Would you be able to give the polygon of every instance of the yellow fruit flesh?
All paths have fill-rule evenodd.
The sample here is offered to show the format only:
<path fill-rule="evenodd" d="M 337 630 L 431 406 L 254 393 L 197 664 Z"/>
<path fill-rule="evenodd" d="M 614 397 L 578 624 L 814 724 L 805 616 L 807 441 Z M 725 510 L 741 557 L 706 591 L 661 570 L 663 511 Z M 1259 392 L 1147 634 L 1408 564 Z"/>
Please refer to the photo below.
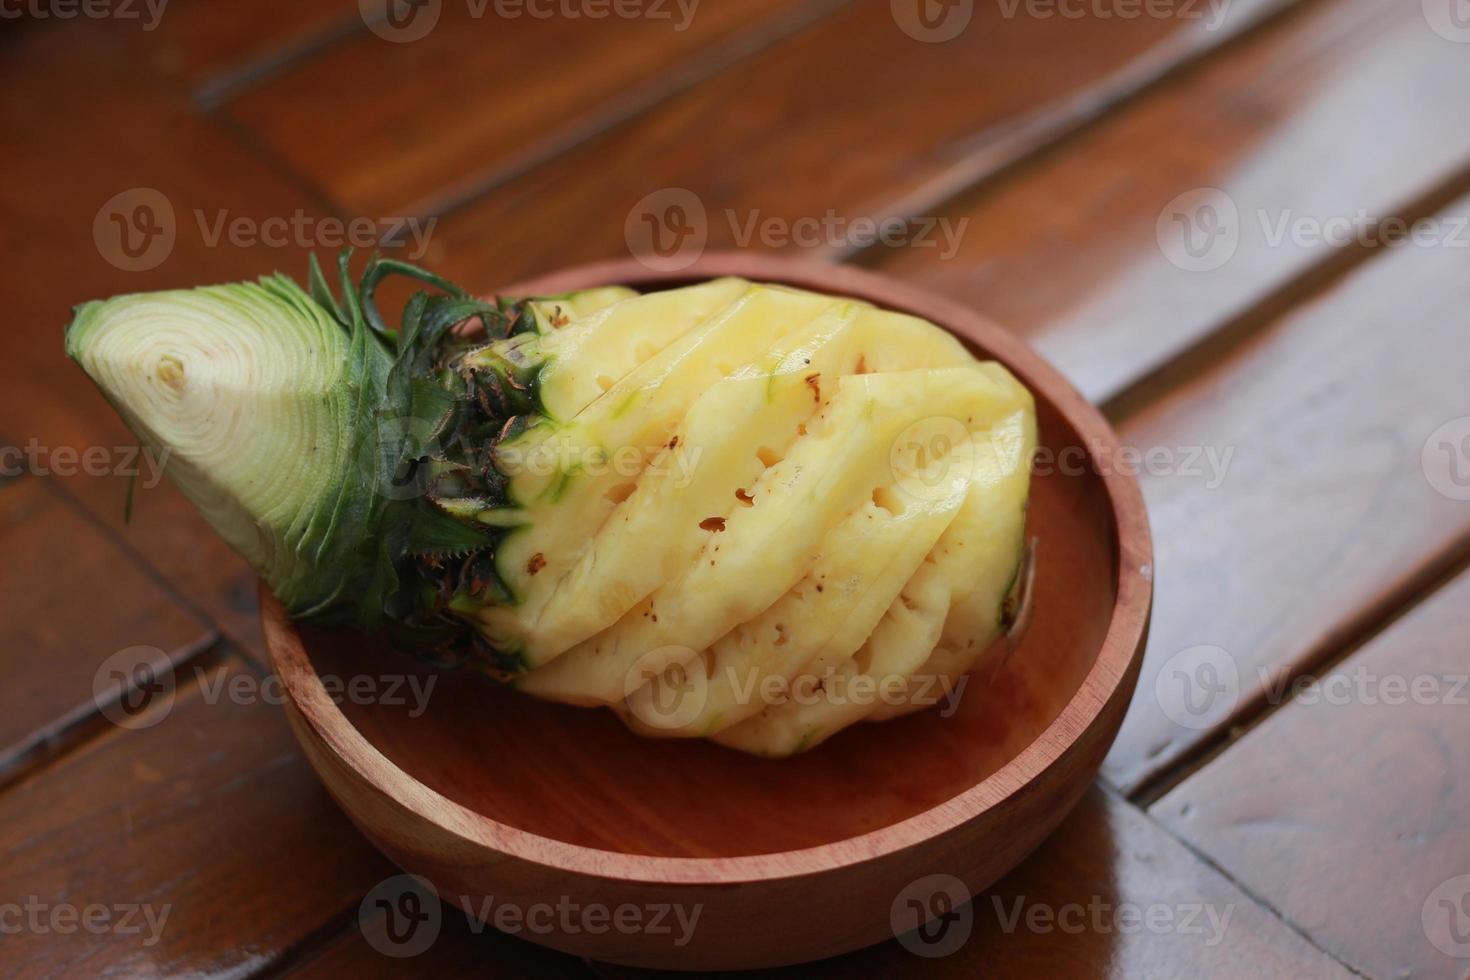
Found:
<path fill-rule="evenodd" d="M 943 632 L 929 659 L 915 671 L 914 678 L 899 704 L 879 706 L 867 720 L 885 720 L 924 708 L 928 702 L 922 694 L 955 689 L 960 677 L 969 672 L 1001 633 L 999 610 L 1015 580 L 1024 546 L 1025 514 L 1029 488 L 1029 466 L 1036 444 L 1034 412 L 1018 412 L 991 432 L 989 438 L 976 444 L 981 453 L 977 462 L 975 486 L 963 512 L 935 550 L 934 561 L 946 574 L 952 591 Z"/>
<path fill-rule="evenodd" d="M 521 504 L 528 527 L 511 535 L 503 544 L 496 561 L 502 576 L 520 601 L 515 607 L 486 607 L 479 618 L 481 629 L 497 643 L 522 649 L 529 664 L 538 666 L 563 652 L 534 628 L 562 576 L 573 568 L 585 545 L 610 518 L 622 485 L 637 478 L 640 467 L 627 474 L 618 457 L 651 458 L 668 444 L 695 397 L 746 363 L 752 351 L 764 351 L 784 334 L 802 327 L 839 302 L 831 298 L 774 287 L 750 286 L 727 306 L 642 363 L 598 397 L 567 426 L 544 423 L 533 428 L 512 447 L 521 452 L 519 472 L 513 468 L 510 495 Z M 534 577 L 526 570 L 540 566 Z"/>
<path fill-rule="evenodd" d="M 860 651 L 828 671 L 802 674 L 809 682 L 796 688 L 790 701 L 764 707 L 759 715 L 711 737 L 722 744 L 760 755 L 781 756 L 815 746 L 840 729 L 867 716 L 888 692 L 880 684 L 906 683 L 939 639 L 947 606 L 947 582 L 930 564 L 924 564 L 887 610 Z M 872 680 L 866 687 L 861 679 Z"/>
<path fill-rule="evenodd" d="M 622 699 L 628 673 L 649 650 L 684 647 L 686 661 L 736 626 L 765 610 L 796 583 L 819 557 L 830 528 L 875 494 L 895 485 L 890 449 L 908 427 L 933 416 L 972 418 L 978 425 L 995 413 L 1014 413 L 1019 386 L 1002 387 L 976 365 L 844 377 L 835 394 L 785 456 L 764 471 L 750 491 L 756 504 L 748 509 L 732 498 L 721 531 L 712 534 L 703 553 L 678 577 L 662 585 L 614 626 L 522 679 L 523 689 L 547 697 L 609 703 Z"/>
<path fill-rule="evenodd" d="M 963 498 L 953 498 L 896 515 L 869 500 L 835 528 L 824 543 L 821 556 L 799 584 L 756 618 L 729 631 L 706 651 L 707 688 L 687 719 L 647 713 L 630 715 L 627 722 L 642 734 L 665 736 L 710 736 L 762 711 L 765 696 L 781 696 L 798 676 L 821 672 L 814 664 L 838 664 L 852 657 L 866 642 L 888 608 L 893 594 L 907 584 L 956 512 Z M 655 704 L 672 702 L 660 689 L 663 682 L 654 677 L 649 695 Z"/>
<path fill-rule="evenodd" d="M 679 303 L 680 290 L 630 298 L 608 292 L 577 303 L 542 301 L 538 314 L 565 318 L 552 373 L 557 412 L 513 442 L 522 471 L 512 471 L 511 493 L 521 527 L 502 543 L 496 561 L 519 603 L 479 610 L 477 624 L 493 643 L 522 651 L 530 668 L 516 686 L 539 697 L 613 708 L 644 735 L 707 736 L 742 750 L 777 756 L 811 747 L 851 723 L 910 711 L 969 669 L 998 632 L 999 608 L 1020 555 L 1023 515 L 1035 431 L 1030 396 L 1002 367 L 976 361 L 953 337 L 927 323 L 849 300 L 732 280 L 700 285 L 698 303 Z M 697 672 L 702 679 L 700 703 L 670 720 L 638 709 Z M 883 699 L 770 695 L 873 681 L 885 684 Z M 901 445 L 936 420 L 945 436 L 903 463 Z M 940 475 L 916 483 L 912 467 Z"/>
<path fill-rule="evenodd" d="M 488 610 L 483 620 L 504 637 L 520 638 L 532 664 L 545 663 L 618 619 L 693 556 L 707 535 L 697 528 L 704 518 L 723 517 L 763 469 L 757 453 L 783 454 L 803 423 L 817 411 L 821 394 L 856 367 L 879 372 L 969 363 L 973 360 L 956 341 L 921 321 L 882 313 L 853 302 L 830 305 L 811 323 L 781 338 L 754 363 L 744 365 L 700 394 L 646 468 L 632 473 L 621 465 L 620 449 L 610 449 L 608 465 L 617 477 L 603 495 L 615 503 L 598 530 L 577 549 L 563 524 L 551 532 L 529 532 L 506 550 L 512 574 L 522 553 L 537 565 L 536 581 L 522 588 L 525 601 L 512 613 Z M 689 397 L 688 387 L 670 383 L 644 405 L 645 413 L 676 411 L 675 406 Z M 553 565 L 547 556 L 565 548 L 574 548 Z M 571 499 L 586 500 L 590 491 L 578 487 Z M 784 290 L 770 297 L 784 304 L 791 296 Z M 811 309 L 803 304 L 793 311 L 802 316 Z M 594 488 L 608 485 L 604 478 L 590 485 Z M 566 432 L 569 441 L 582 436 Z"/>
<path fill-rule="evenodd" d="M 856 720 L 882 721 L 954 699 L 962 695 L 961 679 L 1000 635 L 999 609 L 1014 576 L 1022 544 L 1027 481 L 1022 459 L 1029 461 L 1035 443 L 1034 420 L 1030 412 L 1017 412 L 974 441 L 973 484 L 959 515 L 951 523 L 929 557 L 887 612 L 864 649 L 838 667 L 813 662 L 801 673 L 805 683 L 792 688 L 798 692 L 821 684 L 825 697 L 762 706 L 759 717 L 713 737 L 721 743 L 762 755 L 783 755 L 815 746 Z"/>
<path fill-rule="evenodd" d="M 609 387 L 717 311 L 724 309 L 750 286 L 738 279 L 720 279 L 681 290 L 635 296 L 634 301 L 604 304 L 618 294 L 626 298 L 626 291 L 599 290 L 573 296 L 565 303 L 554 300 L 534 304 L 544 332 L 542 346 L 550 361 L 540 376 L 541 399 L 553 419 L 572 419 Z M 566 316 L 570 322 L 558 327 L 559 316 Z"/>

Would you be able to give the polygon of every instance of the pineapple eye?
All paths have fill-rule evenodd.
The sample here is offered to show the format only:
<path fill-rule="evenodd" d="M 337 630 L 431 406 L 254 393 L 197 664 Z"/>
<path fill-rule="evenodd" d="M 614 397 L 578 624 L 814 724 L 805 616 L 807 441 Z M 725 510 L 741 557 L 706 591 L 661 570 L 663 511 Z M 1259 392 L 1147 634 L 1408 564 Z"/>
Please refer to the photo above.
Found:
<path fill-rule="evenodd" d="M 873 490 L 872 501 L 876 506 L 896 517 L 902 515 L 906 508 L 900 499 L 887 487 L 878 487 Z"/>

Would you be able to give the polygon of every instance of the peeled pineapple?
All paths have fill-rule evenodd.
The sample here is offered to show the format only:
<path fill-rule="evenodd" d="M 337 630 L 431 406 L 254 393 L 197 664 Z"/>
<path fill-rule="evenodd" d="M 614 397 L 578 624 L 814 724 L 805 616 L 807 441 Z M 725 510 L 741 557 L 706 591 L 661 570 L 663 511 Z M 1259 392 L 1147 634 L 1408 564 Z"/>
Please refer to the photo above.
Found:
<path fill-rule="evenodd" d="M 619 287 L 492 305 L 411 266 L 375 261 L 356 285 L 342 260 L 340 302 L 313 263 L 311 296 L 280 276 L 248 284 L 118 298 L 79 307 L 66 346 L 145 442 L 166 457 L 180 487 L 262 575 L 294 616 L 387 631 L 401 645 L 476 666 L 537 697 L 614 710 L 641 735 L 708 738 L 747 752 L 781 757 L 814 746 L 855 721 L 891 718 L 950 697 L 998 638 L 1021 557 L 1035 419 L 1031 395 L 1000 365 L 976 361 L 954 337 L 926 322 L 849 299 L 729 278 L 643 296 Z M 402 272 L 435 287 L 410 301 L 399 331 L 386 329 L 372 297 L 381 279 Z"/>

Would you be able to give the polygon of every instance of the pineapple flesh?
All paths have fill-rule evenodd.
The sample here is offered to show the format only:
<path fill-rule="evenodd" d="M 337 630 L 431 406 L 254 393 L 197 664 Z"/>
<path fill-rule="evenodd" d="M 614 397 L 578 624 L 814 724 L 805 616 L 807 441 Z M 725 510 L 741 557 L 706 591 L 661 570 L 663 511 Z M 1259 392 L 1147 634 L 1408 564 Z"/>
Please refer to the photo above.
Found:
<path fill-rule="evenodd" d="M 729 278 L 645 295 L 618 287 L 491 305 L 414 269 L 441 294 L 415 297 L 397 334 L 381 327 L 371 288 L 398 265 L 372 265 L 355 290 L 343 259 L 340 303 L 314 264 L 311 296 L 286 279 L 88 303 L 68 330 L 68 348 L 147 445 L 167 455 L 178 484 L 266 579 L 294 615 L 387 630 L 396 641 L 475 665 L 538 698 L 610 708 L 640 735 L 710 739 L 745 752 L 778 757 L 809 749 L 856 722 L 890 719 L 956 696 L 1005 630 L 1003 610 L 1021 560 L 1036 418 L 1030 393 L 1000 365 L 977 361 L 954 337 L 927 322 L 846 298 Z M 297 456 L 312 449 L 291 475 L 262 473 L 271 460 Z M 275 428 L 252 422 L 262 410 L 285 419 Z M 230 430 L 214 430 L 221 407 L 229 409 Z M 481 324 L 493 339 L 474 339 L 465 323 Z"/>

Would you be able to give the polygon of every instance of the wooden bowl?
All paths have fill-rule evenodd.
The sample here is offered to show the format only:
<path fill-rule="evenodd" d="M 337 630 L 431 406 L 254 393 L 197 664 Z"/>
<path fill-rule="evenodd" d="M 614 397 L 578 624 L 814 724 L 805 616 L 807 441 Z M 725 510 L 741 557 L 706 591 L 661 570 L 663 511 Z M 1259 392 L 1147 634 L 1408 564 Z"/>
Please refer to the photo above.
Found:
<path fill-rule="evenodd" d="M 888 939 L 905 919 L 906 887 L 929 874 L 953 874 L 978 894 L 1027 855 L 1056 827 L 1092 781 L 1131 701 L 1147 631 L 1152 595 L 1151 540 L 1139 489 L 1132 476 L 1109 466 L 1118 444 L 1108 424 L 1065 380 L 1014 337 L 960 305 L 862 270 L 746 254 L 710 254 L 679 273 L 656 272 L 631 259 L 580 267 L 505 290 L 508 295 L 545 295 L 614 282 L 652 289 L 732 275 L 852 296 L 926 318 L 960 336 L 979 356 L 1005 363 L 1035 393 L 1044 454 L 1032 490 L 1028 534 L 1039 540 L 1033 623 L 1019 647 L 988 683 L 967 692 L 949 718 L 935 709 L 887 723 L 857 725 L 808 753 L 781 761 L 750 757 L 703 741 L 642 739 L 629 733 L 610 713 L 537 702 L 469 674 L 439 674 L 426 709 L 340 694 L 343 678 L 406 675 L 426 685 L 435 672 L 357 634 L 298 629 L 262 589 L 263 623 L 297 737 L 333 796 L 368 837 L 400 867 L 431 882 L 446 904 L 535 906 L 636 907 L 650 926 L 658 905 L 700 910 L 692 936 L 596 926 L 602 919 L 547 915 L 521 936 L 579 956 L 637 966 L 689 969 L 753 968 L 815 960 Z M 931 916 L 945 907 L 920 901 Z"/>

